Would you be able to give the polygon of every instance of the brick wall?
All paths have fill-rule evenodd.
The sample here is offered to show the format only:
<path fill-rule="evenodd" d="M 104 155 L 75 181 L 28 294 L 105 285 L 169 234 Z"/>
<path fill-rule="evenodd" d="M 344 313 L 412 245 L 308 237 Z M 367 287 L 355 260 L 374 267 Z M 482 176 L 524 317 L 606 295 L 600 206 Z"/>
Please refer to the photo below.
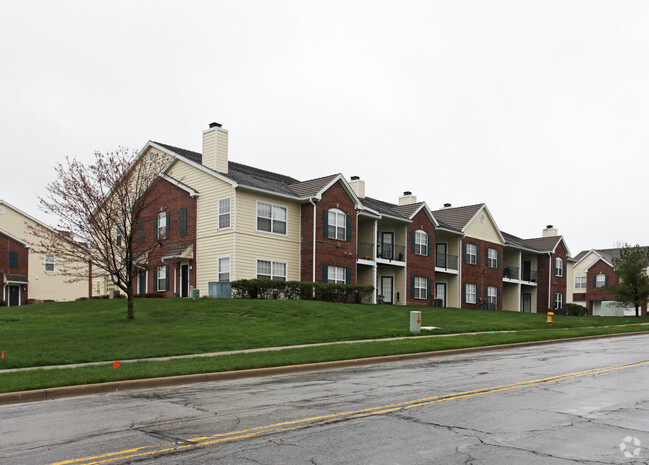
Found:
<path fill-rule="evenodd" d="M 337 182 L 323 193 L 321 200 L 317 202 L 316 217 L 316 261 L 315 266 L 316 282 L 324 282 L 324 266 L 337 266 L 351 269 L 351 280 L 347 284 L 356 284 L 356 237 L 357 215 L 354 202 L 345 189 L 341 182 Z M 313 263 L 313 206 L 308 202 L 302 206 L 301 231 L 302 238 L 301 251 L 301 281 L 312 281 Z M 324 212 L 331 209 L 338 209 L 351 218 L 351 236 L 349 241 L 325 237 L 324 230 Z"/>
<path fill-rule="evenodd" d="M 408 225 L 408 231 L 406 241 L 407 264 L 408 280 L 406 284 L 407 290 L 407 305 L 430 305 L 433 292 L 435 288 L 435 230 L 432 222 L 423 209 L 413 218 L 413 222 Z M 430 255 L 418 255 L 413 252 L 413 233 L 421 229 L 431 236 L 430 245 Z M 412 279 L 413 276 L 430 278 L 430 287 L 427 291 L 427 299 L 413 298 Z"/>
<path fill-rule="evenodd" d="M 498 288 L 500 296 L 497 309 L 502 309 L 503 281 L 503 246 L 489 242 L 467 237 L 462 240 L 462 246 L 459 259 L 462 261 L 462 288 L 461 290 L 462 308 L 480 308 L 480 305 L 486 301 L 487 297 L 487 286 L 492 286 Z M 472 264 L 464 262 L 464 244 L 473 244 L 479 247 L 478 255 L 479 259 L 479 264 Z M 477 304 L 469 304 L 465 303 L 464 294 L 464 283 L 474 284 L 478 285 Z M 487 267 L 487 248 L 498 250 L 500 261 L 498 268 Z"/>
<path fill-rule="evenodd" d="M 136 230 L 134 234 L 135 247 L 147 247 L 153 243 L 158 243 L 150 254 L 147 266 L 148 274 L 148 293 L 153 292 L 157 266 L 169 265 L 169 289 L 161 293 L 170 298 L 174 292 L 180 292 L 180 270 L 179 263 L 173 260 L 163 263 L 161 258 L 168 254 L 172 249 L 183 248 L 193 245 L 194 260 L 190 260 L 189 281 L 190 286 L 196 286 L 196 199 L 192 198 L 189 193 L 175 185 L 163 179 L 159 179 L 150 187 L 148 200 L 150 204 L 142 216 L 142 223 L 144 231 L 144 242 L 139 241 L 139 228 L 136 224 Z M 158 239 L 155 230 L 155 219 L 162 210 L 168 214 L 168 230 L 166 238 Z M 187 233 L 181 237 L 181 212 L 183 208 L 187 209 Z M 176 291 L 174 291 L 174 272 L 176 276 Z M 138 282 L 136 277 L 134 290 L 137 294 L 137 286 Z"/>
<path fill-rule="evenodd" d="M 7 295 L 0 294 L 0 300 L 5 300 L 7 305 L 9 299 L 8 290 L 5 286 L 4 278 L 6 274 L 21 275 L 28 276 L 28 256 L 29 250 L 21 243 L 0 232 L 0 289 L 6 290 Z M 21 289 L 21 305 L 27 304 L 28 298 L 28 285 L 20 285 Z M 13 268 L 9 268 L 9 252 L 16 252 L 17 256 L 17 267 Z"/>

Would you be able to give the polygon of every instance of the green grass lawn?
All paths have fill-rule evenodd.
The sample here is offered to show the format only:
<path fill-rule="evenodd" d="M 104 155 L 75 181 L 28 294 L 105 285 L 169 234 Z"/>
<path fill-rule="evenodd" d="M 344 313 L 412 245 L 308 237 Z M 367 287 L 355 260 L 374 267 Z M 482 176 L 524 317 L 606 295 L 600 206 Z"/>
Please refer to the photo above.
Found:
<path fill-rule="evenodd" d="M 371 305 L 353 305 L 306 301 L 296 301 L 149 299 L 135 299 L 135 320 L 127 322 L 125 299 L 42 304 L 0 309 L 0 350 L 5 351 L 5 358 L 0 359 L 0 369 L 97 361 L 122 360 L 162 356 L 200 353 L 323 342 L 409 336 L 409 312 L 415 308 Z M 416 309 L 422 311 L 422 325 L 440 327 L 432 331 L 422 331 L 422 335 L 500 330 L 539 330 L 547 332 L 546 316 L 541 314 L 526 314 L 498 311 L 447 309 L 425 307 Z M 565 317 L 555 315 L 553 329 L 575 329 L 593 326 L 621 325 L 649 321 L 646 317 L 638 318 Z M 334 353 L 333 349 L 327 348 L 326 353 Z"/>

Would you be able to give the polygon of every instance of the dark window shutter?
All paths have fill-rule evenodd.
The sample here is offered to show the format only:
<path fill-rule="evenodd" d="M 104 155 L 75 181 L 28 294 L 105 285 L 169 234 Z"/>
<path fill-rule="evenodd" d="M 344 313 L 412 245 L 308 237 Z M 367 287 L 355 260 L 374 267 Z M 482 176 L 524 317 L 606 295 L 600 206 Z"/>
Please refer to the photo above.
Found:
<path fill-rule="evenodd" d="M 328 281 L 328 266 L 324 265 L 326 266 L 323 266 L 323 283 L 327 283 Z"/>
<path fill-rule="evenodd" d="M 153 291 L 156 292 L 157 292 L 158 288 L 157 290 L 158 282 L 157 284 L 158 278 L 158 267 L 154 267 L 153 270 Z"/>
<path fill-rule="evenodd" d="M 605 275 L 605 281 L 604 285 L 607 286 L 608 286 L 608 275 Z"/>
<path fill-rule="evenodd" d="M 468 254 L 467 249 L 468 244 L 466 243 L 463 244 L 463 248 L 464 262 L 467 263 L 468 263 Z"/>
<path fill-rule="evenodd" d="M 415 293 L 415 277 L 413 276 L 411 276 L 411 295 L 414 299 Z"/>
<path fill-rule="evenodd" d="M 351 241 L 351 235 L 352 221 L 351 215 L 346 215 L 346 239 L 347 241 Z"/>
<path fill-rule="evenodd" d="M 476 298 L 476 304 L 480 304 L 481 300 L 480 299 L 480 289 L 479 285 L 476 284 L 475 286 L 476 294 L 475 292 Z"/>
<path fill-rule="evenodd" d="M 346 284 L 352 284 L 351 273 L 351 268 L 347 267 L 346 270 Z"/>
<path fill-rule="evenodd" d="M 139 242 L 143 242 L 145 238 L 145 232 L 143 222 L 143 218 L 139 217 L 141 218 L 138 218 L 138 238 Z"/>
<path fill-rule="evenodd" d="M 14 251 L 10 251 L 9 254 L 9 268 L 18 268 L 18 253 Z"/>
<path fill-rule="evenodd" d="M 499 287 L 497 289 L 497 306 L 500 306 L 501 300 L 501 291 Z"/>
<path fill-rule="evenodd" d="M 463 286 L 463 290 L 462 288 L 463 294 L 463 302 L 466 303 L 467 284 L 468 283 L 464 283 Z"/>
<path fill-rule="evenodd" d="M 426 298 L 428 298 L 430 297 L 432 292 L 431 285 L 432 281 L 431 278 L 427 278 L 427 291 Z"/>
<path fill-rule="evenodd" d="M 479 265 L 480 263 L 480 246 L 476 245 L 476 264 Z"/>
<path fill-rule="evenodd" d="M 416 231 L 413 231 L 411 235 L 411 252 L 414 253 L 416 252 Z"/>
<path fill-rule="evenodd" d="M 180 210 L 180 235 L 184 237 L 187 233 L 187 210 L 188 209 L 184 208 Z"/>
<path fill-rule="evenodd" d="M 158 218 L 157 213 L 154 217 L 154 235 L 153 237 L 157 239 L 158 237 Z"/>
<path fill-rule="evenodd" d="M 593 286 L 596 287 L 597 287 L 597 275 L 594 275 L 593 278 Z"/>
<path fill-rule="evenodd" d="M 328 236 L 328 210 L 324 210 L 323 225 L 323 235 L 326 239 Z"/>
<path fill-rule="evenodd" d="M 497 260 L 496 267 L 499 268 L 500 268 L 501 258 L 501 254 L 499 250 L 497 250 Z"/>
<path fill-rule="evenodd" d="M 432 252 L 431 253 L 432 247 L 432 237 L 431 235 L 427 235 L 427 241 L 428 239 L 427 248 L 427 256 L 431 256 Z"/>
<path fill-rule="evenodd" d="M 170 280 L 169 265 L 166 265 L 165 275 L 166 277 L 165 281 L 166 287 L 164 290 L 168 291 L 170 288 Z"/>

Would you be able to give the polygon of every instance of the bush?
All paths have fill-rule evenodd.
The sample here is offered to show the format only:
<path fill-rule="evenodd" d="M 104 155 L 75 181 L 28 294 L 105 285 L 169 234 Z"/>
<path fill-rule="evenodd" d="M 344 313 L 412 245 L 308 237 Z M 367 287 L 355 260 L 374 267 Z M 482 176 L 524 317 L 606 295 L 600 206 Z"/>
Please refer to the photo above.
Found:
<path fill-rule="evenodd" d="M 0 299 L 0 307 L 5 306 L 6 306 L 6 302 L 5 301 Z"/>
<path fill-rule="evenodd" d="M 142 296 L 145 298 L 164 298 L 165 296 L 165 294 L 161 292 L 149 292 L 151 293 L 146 293 Z M 104 298 L 103 295 L 102 298 Z"/>
<path fill-rule="evenodd" d="M 588 314 L 588 308 L 577 304 L 572 303 L 568 303 L 565 307 L 565 315 L 572 316 L 587 316 Z"/>
<path fill-rule="evenodd" d="M 315 291 L 315 299 L 332 302 L 363 303 L 369 303 L 374 290 L 373 286 L 366 286 L 329 283 L 320 283 L 293 281 L 282 281 L 263 279 L 242 280 L 232 281 L 233 298 L 262 299 L 297 299 L 310 300 L 314 299 L 314 289 Z"/>

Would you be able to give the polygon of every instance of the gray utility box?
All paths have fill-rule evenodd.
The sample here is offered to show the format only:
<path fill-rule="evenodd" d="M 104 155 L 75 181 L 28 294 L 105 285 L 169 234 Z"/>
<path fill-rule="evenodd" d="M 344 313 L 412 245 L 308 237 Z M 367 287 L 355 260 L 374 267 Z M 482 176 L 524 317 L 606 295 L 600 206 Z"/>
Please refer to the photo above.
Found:
<path fill-rule="evenodd" d="M 410 332 L 415 333 L 420 333 L 421 331 L 421 312 L 419 311 L 411 311 L 410 314 Z"/>
<path fill-rule="evenodd" d="M 208 282 L 208 294 L 209 298 L 232 298 L 232 287 L 231 282 Z"/>

